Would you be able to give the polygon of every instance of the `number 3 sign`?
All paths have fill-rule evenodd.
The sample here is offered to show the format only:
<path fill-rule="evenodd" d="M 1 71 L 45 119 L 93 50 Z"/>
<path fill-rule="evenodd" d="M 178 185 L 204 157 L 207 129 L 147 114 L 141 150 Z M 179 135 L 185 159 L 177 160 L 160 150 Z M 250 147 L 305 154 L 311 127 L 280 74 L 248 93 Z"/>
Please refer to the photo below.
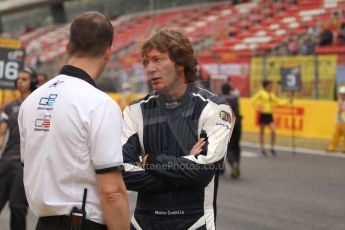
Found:
<path fill-rule="evenodd" d="M 301 82 L 300 67 L 298 66 L 296 67 L 289 67 L 291 68 L 282 67 L 280 72 L 281 74 L 281 79 L 282 91 L 292 92 L 293 91 L 300 91 L 301 89 Z"/>

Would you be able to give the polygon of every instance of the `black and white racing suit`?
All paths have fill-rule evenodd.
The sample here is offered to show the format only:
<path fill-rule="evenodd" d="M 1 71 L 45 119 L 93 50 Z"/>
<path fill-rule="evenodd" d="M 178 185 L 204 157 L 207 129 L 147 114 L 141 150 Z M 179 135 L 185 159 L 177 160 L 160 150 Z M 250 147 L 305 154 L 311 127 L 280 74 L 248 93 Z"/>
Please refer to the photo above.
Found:
<path fill-rule="evenodd" d="M 131 229 L 158 230 L 215 229 L 216 207 L 216 202 L 218 182 L 218 169 L 221 165 L 227 151 L 227 145 L 232 131 L 235 118 L 229 106 L 219 97 L 205 90 L 190 84 L 185 94 L 178 101 L 170 102 L 162 95 L 158 93 L 152 93 L 126 107 L 124 114 L 124 133 L 122 138 L 125 167 L 124 177 L 127 189 L 138 192 L 136 208 L 131 223 Z M 205 137 L 207 141 L 202 152 L 196 155 L 189 155 L 191 149 L 200 137 Z M 149 154 L 145 170 L 140 167 L 140 158 L 144 154 Z"/>

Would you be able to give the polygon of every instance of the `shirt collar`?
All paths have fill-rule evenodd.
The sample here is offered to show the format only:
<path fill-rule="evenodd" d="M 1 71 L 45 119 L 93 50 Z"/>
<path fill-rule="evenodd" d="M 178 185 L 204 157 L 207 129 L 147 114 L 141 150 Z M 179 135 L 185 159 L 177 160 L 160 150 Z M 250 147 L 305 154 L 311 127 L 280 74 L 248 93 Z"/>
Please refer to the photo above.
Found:
<path fill-rule="evenodd" d="M 93 86 L 97 88 L 95 81 L 83 70 L 77 67 L 70 65 L 64 65 L 61 70 L 60 73 L 60 74 L 67 75 L 69 76 L 78 78 L 87 82 Z"/>

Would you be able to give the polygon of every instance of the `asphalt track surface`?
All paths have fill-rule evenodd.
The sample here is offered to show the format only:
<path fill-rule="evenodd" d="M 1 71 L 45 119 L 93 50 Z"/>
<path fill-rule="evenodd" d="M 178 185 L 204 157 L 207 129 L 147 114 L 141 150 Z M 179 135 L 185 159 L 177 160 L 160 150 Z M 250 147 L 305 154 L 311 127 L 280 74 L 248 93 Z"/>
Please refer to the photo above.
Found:
<path fill-rule="evenodd" d="M 292 152 L 290 148 L 279 148 L 277 157 L 264 157 L 258 154 L 257 145 L 246 144 L 243 148 L 243 156 L 241 166 L 241 176 L 239 180 L 234 180 L 229 177 L 229 167 L 220 179 L 218 195 L 218 201 L 217 230 L 297 230 L 319 230 L 323 229 L 332 230 L 345 230 L 345 154 L 327 154 L 323 152 L 301 149 Z M 9 230 L 9 211 L 7 206 L 0 215 L 0 230 Z M 28 230 L 33 230 L 37 219 L 33 214 L 29 212 L 28 219 Z M 129 193 L 131 212 L 135 203 L 136 193 Z"/>

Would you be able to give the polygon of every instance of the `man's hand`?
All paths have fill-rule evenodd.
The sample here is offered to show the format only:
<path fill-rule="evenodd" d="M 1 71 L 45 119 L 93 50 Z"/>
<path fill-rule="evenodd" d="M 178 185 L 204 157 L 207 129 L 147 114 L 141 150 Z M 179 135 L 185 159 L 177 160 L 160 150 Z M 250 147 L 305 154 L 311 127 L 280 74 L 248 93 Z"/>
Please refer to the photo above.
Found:
<path fill-rule="evenodd" d="M 141 160 L 140 164 L 143 169 L 145 169 L 147 157 L 148 157 L 148 154 L 144 154 L 141 158 Z"/>
<path fill-rule="evenodd" d="M 201 152 L 203 147 L 204 146 L 206 142 L 205 143 L 205 138 L 202 138 L 198 140 L 192 148 L 190 152 L 190 155 L 195 155 Z M 148 154 L 145 154 L 141 156 L 141 161 L 140 163 L 141 167 L 145 169 L 146 165 L 147 157 L 148 159 Z"/>
<path fill-rule="evenodd" d="M 200 138 L 192 148 L 190 152 L 190 155 L 195 155 L 201 152 L 203 147 L 206 142 L 205 143 L 205 138 L 201 138 L 201 140 Z"/>

